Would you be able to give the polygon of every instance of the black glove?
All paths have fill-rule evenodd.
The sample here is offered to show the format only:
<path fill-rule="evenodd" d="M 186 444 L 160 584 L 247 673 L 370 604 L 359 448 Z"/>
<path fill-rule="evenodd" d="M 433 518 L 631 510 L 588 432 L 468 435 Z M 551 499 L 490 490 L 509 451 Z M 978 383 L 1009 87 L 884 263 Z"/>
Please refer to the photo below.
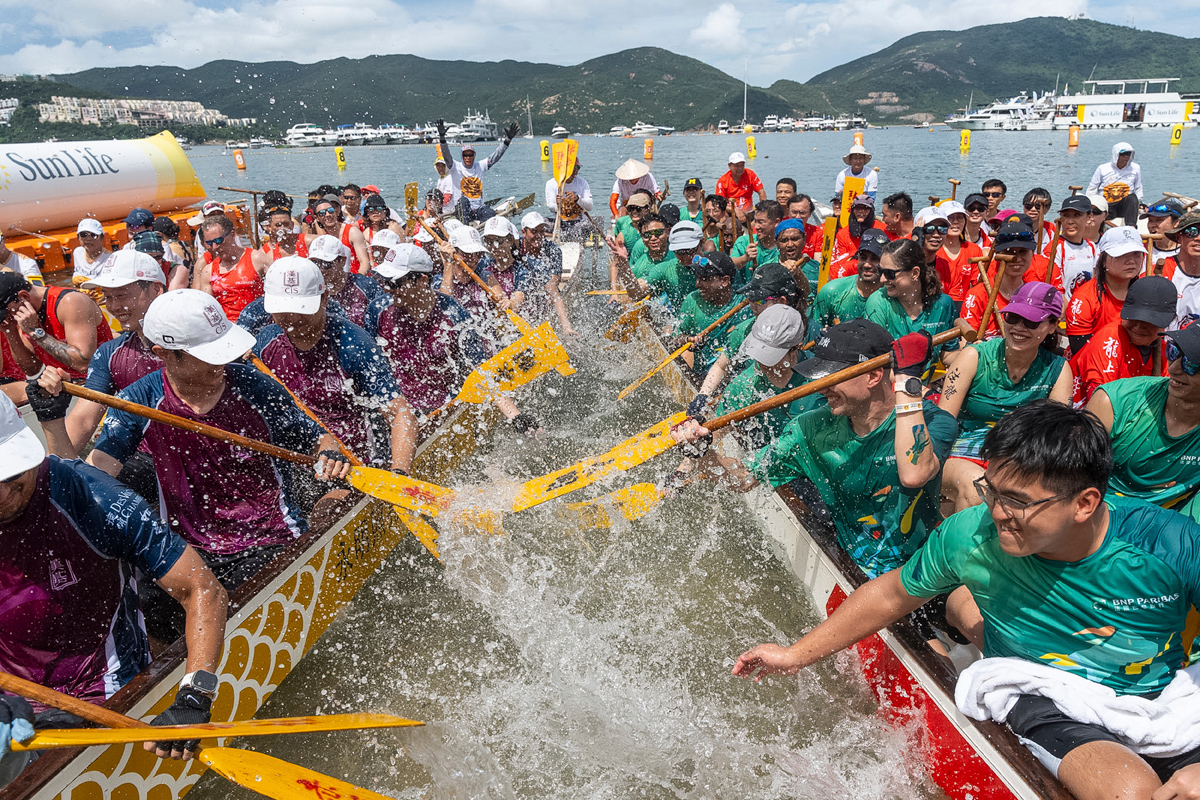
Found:
<path fill-rule="evenodd" d="M 34 380 L 27 380 L 27 398 L 39 422 L 44 423 L 64 419 L 71 401 L 71 396 L 62 390 L 58 395 L 51 395 Z"/>
<path fill-rule="evenodd" d="M 523 412 L 508 421 L 519 434 L 525 434 L 531 431 L 535 431 L 540 427 L 538 422 L 532 415 Z"/>
<path fill-rule="evenodd" d="M 519 132 L 519 126 L 515 121 L 507 127 L 504 130 L 505 139 L 506 143 L 510 143 L 516 136 Z"/>
<path fill-rule="evenodd" d="M 439 135 L 439 139 L 444 140 L 447 128 L 446 127 L 444 120 L 440 118 L 436 120 L 436 127 Z"/>
<path fill-rule="evenodd" d="M 892 344 L 891 353 L 893 371 L 899 374 L 920 378 L 925 374 L 933 353 L 932 337 L 927 331 L 919 330 L 896 339 Z"/>
<path fill-rule="evenodd" d="M 177 691 L 173 704 L 159 715 L 150 724 L 154 726 L 187 725 L 205 724 L 211 720 L 211 711 L 212 699 L 205 695 L 191 688 L 181 688 Z M 156 749 L 170 752 L 172 757 L 182 757 L 185 751 L 195 751 L 198 747 L 199 739 L 180 742 L 164 741 L 156 743 Z"/>
<path fill-rule="evenodd" d="M 691 401 L 687 407 L 687 413 L 689 417 L 703 423 L 705 416 L 705 412 L 709 403 L 710 397 L 706 394 L 699 392 Z"/>

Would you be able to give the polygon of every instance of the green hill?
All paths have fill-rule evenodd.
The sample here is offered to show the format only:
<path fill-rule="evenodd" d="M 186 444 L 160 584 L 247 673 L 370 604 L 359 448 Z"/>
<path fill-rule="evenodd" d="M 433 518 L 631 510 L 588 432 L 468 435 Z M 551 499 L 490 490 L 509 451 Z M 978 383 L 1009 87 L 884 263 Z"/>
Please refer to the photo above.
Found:
<path fill-rule="evenodd" d="M 900 118 L 925 111 L 939 118 L 965 106 L 972 95 L 976 104 L 1029 91 L 1046 92 L 1069 85 L 1075 91 L 1082 91 L 1086 79 L 1183 78 L 1172 87 L 1182 92 L 1200 92 L 1200 48 L 1196 40 L 1086 20 L 1042 17 L 1011 23 L 982 26 L 962 31 L 929 31 L 909 36 L 880 51 L 819 74 L 803 85 L 780 80 L 770 89 L 794 102 L 817 88 L 829 94 L 839 106 L 853 105 L 871 119 Z"/>

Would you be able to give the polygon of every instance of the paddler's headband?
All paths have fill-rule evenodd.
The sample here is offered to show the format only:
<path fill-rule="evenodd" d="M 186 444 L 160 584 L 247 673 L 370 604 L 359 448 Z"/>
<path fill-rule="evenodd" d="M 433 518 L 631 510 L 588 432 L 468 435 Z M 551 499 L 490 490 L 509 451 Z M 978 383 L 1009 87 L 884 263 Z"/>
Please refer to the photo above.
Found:
<path fill-rule="evenodd" d="M 777 239 L 782 232 L 791 229 L 799 230 L 802 236 L 805 234 L 805 225 L 800 219 L 789 218 L 778 223 L 775 228 L 775 235 Z"/>

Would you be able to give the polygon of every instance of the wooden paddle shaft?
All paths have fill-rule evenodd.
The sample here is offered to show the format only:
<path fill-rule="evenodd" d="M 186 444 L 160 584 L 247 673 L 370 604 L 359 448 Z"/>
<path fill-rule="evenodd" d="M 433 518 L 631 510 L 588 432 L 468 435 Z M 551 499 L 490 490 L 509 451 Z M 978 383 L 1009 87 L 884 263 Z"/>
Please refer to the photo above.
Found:
<path fill-rule="evenodd" d="M 1071 191 L 1072 197 L 1084 188 L 1084 187 L 1080 185 L 1072 185 L 1068 187 Z"/>
<path fill-rule="evenodd" d="M 948 181 L 952 186 L 952 191 L 951 200 L 956 200 L 956 194 L 958 186 L 961 184 L 961 180 L 955 179 L 948 179 Z"/>
<path fill-rule="evenodd" d="M 362 466 L 363 462 L 354 455 L 349 449 L 307 405 L 257 356 L 251 353 L 247 355 L 251 362 L 258 370 L 266 375 L 282 387 L 289 395 L 299 409 L 315 422 L 337 443 L 339 448 L 353 466 Z"/>
<path fill-rule="evenodd" d="M 696 335 L 696 339 L 704 337 L 735 314 L 747 306 L 751 302 L 747 299 L 742 301 L 736 306 L 720 316 L 719 318 Z"/>
<path fill-rule="evenodd" d="M 892 363 L 890 351 L 867 361 L 846 368 L 825 377 L 809 382 L 804 385 L 706 422 L 703 427 L 711 431 L 715 431 L 726 426 L 791 403 L 797 400 L 836 385 L 842 382 L 888 366 Z M 958 327 L 940 333 L 933 337 L 932 343 L 936 347 L 965 335 L 964 330 Z"/>
<path fill-rule="evenodd" d="M 203 435 L 238 446 L 295 463 L 309 465 L 316 463 L 316 458 L 310 455 L 299 453 L 268 443 L 253 439 L 126 400 L 114 396 L 92 390 L 80 385 L 64 382 L 62 388 L 69 394 L 179 429 Z"/>
<path fill-rule="evenodd" d="M 0 672 L 0 688 L 33 700 L 46 706 L 57 708 L 101 726 L 113 728 L 150 727 L 148 723 L 142 722 L 110 710 L 59 692 L 7 673 Z"/>
<path fill-rule="evenodd" d="M 1047 274 L 1046 283 L 1053 285 L 1053 278 L 1055 271 L 1057 250 L 1060 246 L 1062 229 L 1061 224 L 1056 224 L 1054 236 L 1052 240 L 1049 255 L 1049 264 L 1047 268 Z"/>

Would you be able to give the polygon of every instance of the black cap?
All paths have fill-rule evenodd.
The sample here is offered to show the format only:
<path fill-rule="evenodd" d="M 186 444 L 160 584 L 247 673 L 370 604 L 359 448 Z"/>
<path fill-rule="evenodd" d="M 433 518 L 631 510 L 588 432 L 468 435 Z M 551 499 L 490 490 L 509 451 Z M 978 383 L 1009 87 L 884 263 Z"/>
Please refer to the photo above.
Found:
<path fill-rule="evenodd" d="M 1182 217 L 1185 211 L 1183 204 L 1177 199 L 1172 197 L 1170 198 L 1165 198 L 1149 206 L 1146 211 L 1140 215 L 1139 219 L 1144 219 L 1151 216 L 1160 217 L 1170 216 L 1176 219 Z"/>
<path fill-rule="evenodd" d="M 866 251 L 872 253 L 877 257 L 881 257 L 882 249 L 889 241 L 888 237 L 880 229 L 870 229 L 863 232 L 859 247 L 857 252 Z"/>
<path fill-rule="evenodd" d="M 659 206 L 658 214 L 668 221 L 680 219 L 680 214 L 678 206 L 670 203 L 664 203 Z M 672 223 L 668 222 L 668 229 Z"/>
<path fill-rule="evenodd" d="M 1178 330 L 1166 331 L 1163 336 L 1172 340 L 1179 348 L 1188 360 L 1194 362 L 1200 362 L 1200 326 L 1195 319 L 1186 323 Z"/>
<path fill-rule="evenodd" d="M 802 362 L 796 367 L 796 371 L 810 380 L 827 376 L 847 367 L 889 353 L 894 338 L 879 324 L 863 319 L 856 319 L 829 327 L 816 342 L 813 348 L 813 357 Z"/>
<path fill-rule="evenodd" d="M 966 196 L 962 203 L 964 208 L 968 207 L 973 203 L 980 203 L 984 205 L 986 210 L 988 203 L 987 197 L 980 193 L 973 193 Z"/>
<path fill-rule="evenodd" d="M 1069 210 L 1073 210 L 1085 215 L 1089 214 L 1092 207 L 1090 199 L 1088 199 L 1086 195 L 1079 194 L 1067 196 L 1063 201 L 1059 210 L 1061 212 Z"/>
<path fill-rule="evenodd" d="M 1164 329 L 1175 319 L 1178 294 L 1175 286 L 1170 279 L 1160 276 L 1150 276 L 1136 280 L 1130 285 L 1120 314 L 1121 319 L 1146 322 Z"/>
<path fill-rule="evenodd" d="M 693 271 L 697 278 L 703 278 L 725 276 L 732 278 L 737 274 L 737 268 L 731 257 L 721 251 L 714 251 L 694 256 L 689 268 Z"/>
<path fill-rule="evenodd" d="M 683 188 L 685 191 L 690 188 L 697 188 L 703 191 L 703 187 L 701 181 L 697 178 L 690 178 L 685 181 Z"/>
<path fill-rule="evenodd" d="M 290 210 L 293 206 L 293 200 L 280 190 L 269 190 L 263 194 L 262 203 L 263 207 L 268 208 L 279 207 L 286 208 Z"/>
<path fill-rule="evenodd" d="M 0 270 L 0 320 L 3 320 L 7 305 L 17 299 L 19 291 L 29 291 L 32 287 L 28 280 L 18 273 L 7 270 Z"/>
<path fill-rule="evenodd" d="M 1019 249 L 1027 249 L 1032 250 L 1036 249 L 1035 235 L 1032 229 L 1028 224 L 1021 221 L 1019 215 L 1012 215 L 1003 222 L 996 233 L 994 241 L 994 248 L 996 252 Z"/>
<path fill-rule="evenodd" d="M 736 293 L 744 296 L 751 301 L 760 302 L 770 297 L 784 296 L 790 299 L 799 295 L 800 290 L 791 272 L 777 262 L 769 262 L 757 268 L 749 283 L 737 288 Z"/>
<path fill-rule="evenodd" d="M 372 194 L 367 196 L 363 204 L 363 208 L 387 208 L 387 201 L 380 195 L 376 194 Z"/>

